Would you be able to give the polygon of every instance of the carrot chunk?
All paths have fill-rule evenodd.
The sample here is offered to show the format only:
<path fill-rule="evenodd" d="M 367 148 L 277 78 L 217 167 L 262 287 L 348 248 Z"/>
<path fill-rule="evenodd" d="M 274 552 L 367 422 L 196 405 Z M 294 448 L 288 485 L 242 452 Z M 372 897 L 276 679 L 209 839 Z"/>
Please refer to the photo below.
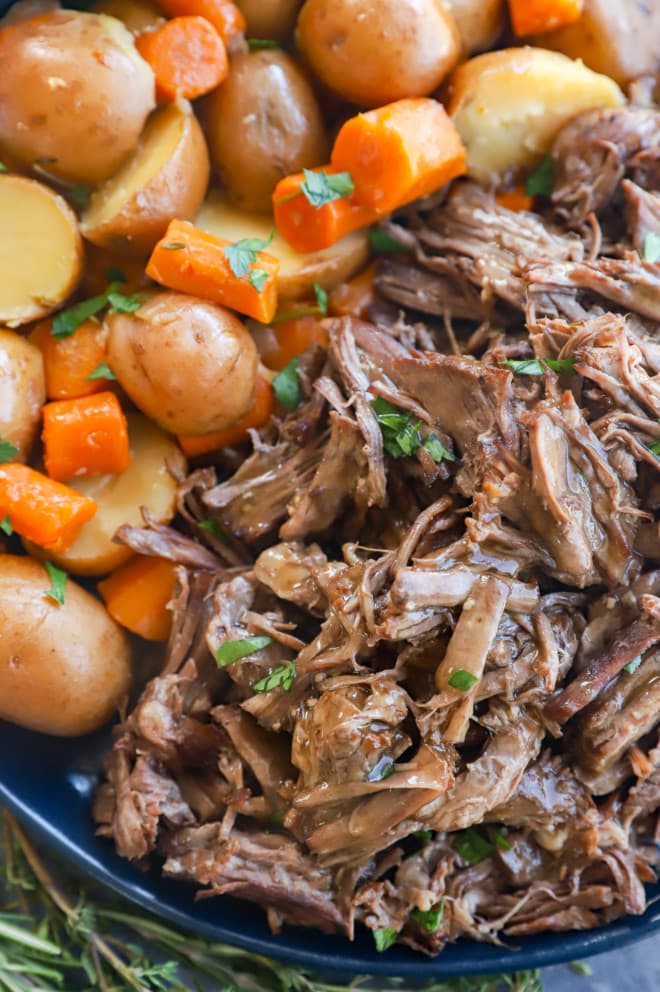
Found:
<path fill-rule="evenodd" d="M 189 457 L 200 456 L 242 443 L 249 439 L 248 429 L 257 429 L 264 426 L 270 418 L 274 407 L 273 390 L 270 381 L 260 374 L 257 379 L 253 404 L 247 412 L 233 424 L 223 430 L 206 435 L 198 436 L 179 436 L 178 441 L 185 454 Z"/>
<path fill-rule="evenodd" d="M 98 507 L 95 501 L 25 465 L 17 463 L 0 464 L 0 518 L 8 517 L 14 531 L 38 545 L 54 551 L 63 551 L 70 547 L 78 536 L 83 525 L 93 517 Z"/>
<path fill-rule="evenodd" d="M 97 322 L 90 320 L 84 321 L 69 337 L 57 339 L 51 334 L 51 320 L 46 320 L 39 323 L 31 333 L 30 339 L 40 350 L 43 357 L 47 395 L 49 399 L 65 399 L 89 395 L 107 390 L 110 380 L 101 375 L 106 357 L 102 326 Z"/>
<path fill-rule="evenodd" d="M 215 236 L 196 228 L 189 222 L 172 220 L 164 236 L 155 247 L 147 265 L 146 272 L 155 281 L 170 288 L 201 297 L 234 309 L 264 323 L 271 321 L 277 306 L 277 277 L 281 263 L 277 258 L 260 249 L 259 239 L 245 239 L 235 243 Z"/>
<path fill-rule="evenodd" d="M 109 614 L 122 626 L 148 640 L 167 641 L 171 626 L 171 614 L 167 606 L 173 595 L 176 581 L 176 564 L 164 559 L 138 556 L 120 567 L 105 579 L 99 582 L 97 587 L 105 603 Z"/>
<path fill-rule="evenodd" d="M 161 100 L 172 100 L 179 96 L 192 100 L 209 92 L 225 80 L 228 74 L 228 60 L 224 43 L 213 25 L 204 17 L 192 15 L 176 17 L 155 30 L 142 33 L 136 40 L 136 48 L 154 71 L 157 95 Z"/>
<path fill-rule="evenodd" d="M 165 13 L 172 17 L 191 15 L 197 15 L 203 17 L 212 24 L 225 45 L 229 45 L 237 36 L 246 30 L 246 20 L 238 6 L 229 0 L 158 0 L 159 5 Z"/>
<path fill-rule="evenodd" d="M 547 32 L 572 23 L 579 19 L 583 11 L 584 0 L 509 0 L 509 7 L 514 33 L 519 37 Z"/>
<path fill-rule="evenodd" d="M 373 262 L 347 282 L 341 284 L 331 291 L 328 298 L 328 312 L 334 316 L 352 316 L 362 319 L 368 319 L 370 307 L 376 300 L 374 282 L 376 274 L 377 263 Z"/>
<path fill-rule="evenodd" d="M 50 478 L 60 481 L 87 474 L 118 473 L 128 468 L 131 460 L 126 419 L 116 396 L 113 392 L 103 392 L 95 395 L 51 402 L 43 406 L 43 423 L 44 461 L 47 473 Z"/>
<path fill-rule="evenodd" d="M 510 190 L 497 193 L 495 197 L 496 202 L 501 206 L 514 211 L 532 211 L 534 204 L 534 197 L 526 193 L 522 186 L 517 186 Z"/>
<path fill-rule="evenodd" d="M 403 99 L 349 119 L 341 128 L 334 143 L 330 162 L 336 170 L 349 172 L 355 185 L 355 197 L 360 203 L 383 214 L 420 197 L 430 194 L 455 177 L 464 173 L 466 168 L 465 148 L 451 120 L 440 103 L 430 98 Z"/>
<path fill-rule="evenodd" d="M 353 231 L 372 223 L 379 217 L 374 211 L 357 202 L 355 195 L 342 196 L 316 207 L 304 193 L 305 173 L 300 173 L 285 177 L 277 185 L 273 193 L 273 209 L 277 229 L 295 250 L 301 252 L 312 252 L 325 249 Z M 341 171 L 330 166 L 326 166 L 310 171 L 331 176 Z"/>
<path fill-rule="evenodd" d="M 301 316 L 274 323 L 261 338 L 255 337 L 260 356 L 266 366 L 276 371 L 282 371 L 293 358 L 301 354 L 314 343 L 326 348 L 328 344 L 328 332 L 319 319 L 312 316 Z"/>

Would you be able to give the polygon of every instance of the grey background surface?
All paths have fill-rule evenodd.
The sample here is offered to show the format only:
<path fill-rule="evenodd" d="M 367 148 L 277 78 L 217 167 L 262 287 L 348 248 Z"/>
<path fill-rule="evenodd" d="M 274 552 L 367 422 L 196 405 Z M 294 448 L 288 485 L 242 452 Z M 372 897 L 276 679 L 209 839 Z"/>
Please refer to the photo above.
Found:
<path fill-rule="evenodd" d="M 583 976 L 575 974 L 569 966 L 562 965 L 549 968 L 543 972 L 544 992 L 660 992 L 660 934 L 634 945 L 594 957 L 585 962 L 592 971 L 592 976 Z"/>

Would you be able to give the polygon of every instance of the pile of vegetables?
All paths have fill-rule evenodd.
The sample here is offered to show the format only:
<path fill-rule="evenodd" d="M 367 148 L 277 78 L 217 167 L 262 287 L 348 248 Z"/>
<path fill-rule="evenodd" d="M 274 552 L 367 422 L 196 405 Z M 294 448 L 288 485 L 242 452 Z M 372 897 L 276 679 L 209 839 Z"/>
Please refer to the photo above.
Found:
<path fill-rule="evenodd" d="M 86 12 L 60 9 L 55 0 L 20 0 L 0 23 L 0 267 L 0 551 L 0 716 L 45 732 L 83 734 L 109 719 L 131 682 L 131 634 L 164 641 L 175 572 L 168 562 L 140 558 L 112 539 L 120 525 L 171 521 L 176 513 L 176 488 L 189 463 L 241 445 L 277 411 L 296 404 L 298 356 L 310 346 L 328 341 L 323 319 L 327 314 L 363 314 L 373 296 L 375 223 L 466 173 L 524 208 L 533 205 L 518 186 L 541 160 L 559 126 L 583 109 L 623 104 L 622 84 L 651 65 L 655 54 L 639 45 L 632 68 L 612 3 L 599 0 L 508 0 L 462 0 L 242 0 L 96 0 Z M 643 37 L 646 12 L 632 4 L 627 30 Z M 510 45 L 480 55 L 502 36 Z"/>

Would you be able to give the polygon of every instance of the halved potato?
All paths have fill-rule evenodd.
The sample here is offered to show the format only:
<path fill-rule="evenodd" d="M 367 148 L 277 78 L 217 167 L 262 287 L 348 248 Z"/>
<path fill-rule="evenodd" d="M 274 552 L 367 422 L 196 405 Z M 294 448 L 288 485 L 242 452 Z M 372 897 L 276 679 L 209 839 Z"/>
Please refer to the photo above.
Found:
<path fill-rule="evenodd" d="M 89 241 L 104 248 L 148 253 L 163 234 L 172 218 L 187 220 L 193 219 L 204 198 L 209 176 L 209 158 L 203 133 L 188 101 L 177 101 L 157 110 L 150 118 L 135 153 L 121 169 L 93 193 L 81 221 L 81 231 Z"/>
<path fill-rule="evenodd" d="M 175 514 L 175 498 L 177 483 L 170 470 L 185 473 L 186 465 L 184 456 L 174 441 L 147 418 L 137 413 L 128 413 L 127 418 L 132 461 L 129 468 L 122 473 L 109 475 L 94 475 L 76 478 L 66 483 L 72 488 L 96 500 L 99 507 L 94 517 L 84 525 L 78 538 L 68 550 L 58 553 L 49 552 L 27 541 L 23 542 L 29 553 L 41 559 L 47 558 L 68 572 L 79 575 L 103 575 L 132 557 L 131 550 L 112 541 L 112 537 L 122 524 L 142 525 L 140 507 L 145 506 L 159 523 L 169 522 Z"/>
<path fill-rule="evenodd" d="M 98 0 L 89 8 L 92 12 L 113 17 L 122 22 L 133 35 L 138 35 L 144 31 L 152 29 L 163 23 L 165 19 L 160 8 L 149 0 Z"/>
<path fill-rule="evenodd" d="M 313 253 L 301 253 L 294 251 L 276 230 L 272 243 L 268 247 L 268 252 L 280 260 L 281 266 L 278 277 L 278 292 L 280 300 L 292 300 L 313 296 L 313 283 L 317 283 L 328 291 L 354 275 L 367 262 L 370 252 L 367 230 L 359 230 L 348 235 L 329 248 Z M 272 214 L 258 214 L 245 212 L 229 203 L 224 195 L 216 190 L 211 190 L 195 222 L 197 226 L 217 236 L 233 241 L 248 237 L 268 239 L 275 227 Z"/>
<path fill-rule="evenodd" d="M 505 21 L 505 0 L 441 0 L 442 4 L 449 10 L 455 20 L 461 40 L 463 50 L 465 54 L 487 50 L 493 46 L 502 32 Z"/>
<path fill-rule="evenodd" d="M 83 251 L 76 217 L 64 199 L 37 181 L 13 175 L 0 174 L 0 217 L 2 221 L 2 234 L 0 241 L 0 322 L 10 327 L 16 327 L 51 313 L 67 298 L 76 286 L 81 271 Z"/>

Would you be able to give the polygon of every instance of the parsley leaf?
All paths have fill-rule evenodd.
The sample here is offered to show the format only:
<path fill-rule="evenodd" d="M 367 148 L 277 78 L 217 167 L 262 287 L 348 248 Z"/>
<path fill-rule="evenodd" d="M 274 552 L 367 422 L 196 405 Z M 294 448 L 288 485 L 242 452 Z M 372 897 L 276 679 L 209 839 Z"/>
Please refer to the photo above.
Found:
<path fill-rule="evenodd" d="M 546 367 L 555 372 L 574 374 L 576 358 L 567 358 L 565 359 L 535 359 L 513 360 L 505 360 L 499 363 L 501 365 L 510 369 L 517 374 L 530 375 L 542 375 Z"/>
<path fill-rule="evenodd" d="M 396 930 L 388 928 L 386 929 L 377 929 L 372 931 L 372 934 L 375 945 L 378 952 L 384 952 L 395 944 L 397 939 L 398 934 Z"/>
<path fill-rule="evenodd" d="M 81 302 L 59 313 L 53 318 L 51 332 L 54 337 L 59 340 L 70 336 L 84 321 L 100 312 L 107 304 L 107 294 L 103 294 Z"/>
<path fill-rule="evenodd" d="M 440 925 L 444 914 L 444 901 L 441 900 L 439 904 L 426 912 L 416 908 L 412 911 L 411 918 L 421 925 L 428 933 L 435 933 Z"/>
<path fill-rule="evenodd" d="M 44 563 L 51 582 L 51 587 L 46 591 L 44 595 L 53 600 L 59 605 L 63 605 L 64 601 L 64 595 L 67 578 L 67 573 L 53 565 L 50 561 Z"/>
<path fill-rule="evenodd" d="M 463 669 L 456 669 L 450 676 L 448 680 L 449 686 L 463 692 L 469 691 L 478 681 L 477 677 L 468 671 Z"/>
<path fill-rule="evenodd" d="M 660 456 L 660 440 L 655 441 L 650 444 L 649 449 L 655 456 Z"/>
<path fill-rule="evenodd" d="M 0 529 L 5 535 L 10 536 L 13 534 L 13 527 L 9 516 L 7 513 L 0 522 Z"/>
<path fill-rule="evenodd" d="M 314 282 L 313 287 L 319 312 L 324 316 L 326 316 L 328 311 L 328 294 L 318 282 Z"/>
<path fill-rule="evenodd" d="M 292 410 L 299 406 L 301 399 L 301 393 L 299 375 L 299 359 L 296 355 L 273 380 L 272 385 L 277 398 L 279 402 L 285 409 Z"/>
<path fill-rule="evenodd" d="M 101 362 L 86 378 L 87 381 L 100 379 L 117 380 L 116 376 L 105 362 Z"/>
<path fill-rule="evenodd" d="M 274 231 L 272 231 L 270 237 L 266 240 L 258 238 L 245 238 L 225 247 L 223 253 L 228 260 L 231 271 L 237 278 L 241 278 L 249 272 L 251 265 L 257 261 L 258 252 L 268 247 L 274 238 Z"/>
<path fill-rule="evenodd" d="M 216 520 L 212 519 L 204 519 L 197 522 L 197 526 L 204 531 L 209 533 L 226 543 L 227 539 Z"/>
<path fill-rule="evenodd" d="M 11 442 L 4 440 L 0 436 L 0 463 L 11 462 L 18 452 L 18 447 Z"/>
<path fill-rule="evenodd" d="M 258 636 L 249 638 L 229 641 L 222 644 L 216 651 L 216 661 L 219 668 L 223 668 L 228 666 L 240 659 L 256 652 L 267 646 L 272 642 L 272 638 L 265 636 Z"/>
<path fill-rule="evenodd" d="M 494 826 L 488 827 L 489 836 L 495 847 L 504 850 L 511 850 L 511 845 L 500 827 Z"/>
<path fill-rule="evenodd" d="M 115 290 L 109 290 L 107 294 L 107 299 L 110 310 L 109 312 L 126 313 L 132 313 L 138 310 L 142 305 L 142 300 L 139 294 L 126 295 Z"/>
<path fill-rule="evenodd" d="M 7 167 L 4 163 L 0 162 L 0 173 L 6 173 L 9 171 Z"/>
<path fill-rule="evenodd" d="M 391 776 L 396 770 L 394 761 L 389 755 L 382 755 L 378 760 L 367 776 L 367 781 L 372 782 L 381 781 Z"/>
<path fill-rule="evenodd" d="M 291 691 L 296 671 L 295 660 L 288 663 L 279 665 L 268 675 L 252 684 L 253 691 L 258 693 L 271 691 L 273 689 L 280 687 L 287 692 Z"/>
<path fill-rule="evenodd" d="M 468 829 L 458 832 L 453 839 L 452 846 L 462 859 L 466 861 L 471 865 L 475 865 L 490 855 L 494 849 L 494 845 L 490 841 L 483 837 L 473 828 Z"/>
<path fill-rule="evenodd" d="M 578 961 L 569 962 L 569 968 L 576 974 L 581 976 L 588 977 L 593 974 L 593 969 L 589 965 L 584 962 Z"/>
<path fill-rule="evenodd" d="M 624 666 L 624 671 L 631 675 L 635 673 L 642 664 L 642 659 L 641 655 L 635 658 Z"/>
<path fill-rule="evenodd" d="M 643 254 L 644 261 L 653 264 L 660 261 L 660 234 L 653 232 L 649 232 L 646 236 L 644 241 Z"/>
<path fill-rule="evenodd" d="M 319 208 L 331 202 L 353 193 L 354 185 L 349 172 L 343 172 L 328 175 L 323 169 L 318 172 L 303 168 L 304 180 L 301 186 L 301 191 L 312 206 Z"/>
<path fill-rule="evenodd" d="M 112 266 L 105 270 L 104 275 L 105 280 L 110 284 L 115 283 L 123 283 L 127 282 L 127 277 L 124 271 L 120 267 Z"/>
<path fill-rule="evenodd" d="M 394 458 L 414 455 L 422 446 L 436 463 L 445 460 L 456 461 L 455 456 L 446 448 L 435 434 L 431 434 L 423 441 L 421 433 L 422 423 L 413 419 L 411 414 L 403 412 L 382 397 L 378 397 L 371 402 L 371 406 L 375 413 L 382 433 L 384 449 Z"/>
<path fill-rule="evenodd" d="M 435 434 L 430 434 L 424 441 L 422 446 L 430 455 L 434 462 L 439 463 L 443 460 L 456 461 L 456 457 L 452 452 L 448 450 Z"/>
<path fill-rule="evenodd" d="M 266 49 L 278 48 L 280 44 L 276 41 L 271 39 L 249 38 L 247 40 L 248 47 L 252 51 L 256 51 Z"/>
<path fill-rule="evenodd" d="M 83 208 L 87 206 L 90 196 L 90 191 L 89 187 L 83 184 L 76 184 L 68 190 L 68 197 L 77 205 Z"/>
<path fill-rule="evenodd" d="M 410 254 L 411 250 L 397 241 L 388 233 L 378 228 L 372 228 L 369 232 L 369 238 L 372 249 L 376 254 L 398 253 L 405 254 Z"/>
<path fill-rule="evenodd" d="M 261 292 L 269 277 L 269 273 L 265 270 L 255 268 L 250 271 L 248 278 L 249 283 L 257 292 Z"/>
<path fill-rule="evenodd" d="M 432 840 L 433 836 L 433 831 L 429 829 L 421 829 L 413 832 L 411 836 L 418 840 L 423 844 L 425 844 Z"/>
<path fill-rule="evenodd" d="M 545 155 L 537 167 L 528 177 L 525 186 L 525 191 L 527 195 L 532 196 L 539 195 L 550 196 L 553 190 L 554 180 L 554 169 L 552 159 L 550 155 Z"/>

